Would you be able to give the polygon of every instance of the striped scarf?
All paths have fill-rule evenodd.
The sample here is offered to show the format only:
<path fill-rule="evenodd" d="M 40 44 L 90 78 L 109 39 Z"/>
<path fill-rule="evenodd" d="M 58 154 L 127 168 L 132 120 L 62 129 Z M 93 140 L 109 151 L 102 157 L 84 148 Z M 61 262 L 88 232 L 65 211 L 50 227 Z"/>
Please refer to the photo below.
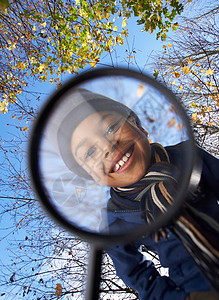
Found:
<path fill-rule="evenodd" d="M 170 164 L 169 156 L 164 148 L 160 145 L 155 143 L 151 145 L 152 153 L 151 167 L 147 171 L 143 178 L 135 184 L 122 188 L 111 188 L 111 198 L 109 202 L 108 209 L 112 211 L 125 210 L 141 210 L 142 216 L 149 224 L 161 214 L 166 212 L 168 208 L 174 203 L 174 197 L 177 191 L 177 178 L 179 178 L 179 173 L 175 167 Z M 192 206 L 186 201 L 183 205 L 178 218 L 174 221 L 168 227 L 180 240 L 193 258 L 203 274 L 213 288 L 219 291 L 219 278 L 218 274 L 219 266 L 219 245 L 218 241 L 219 225 L 216 221 L 207 215 L 199 211 Z M 155 234 L 155 240 L 157 243 L 161 235 L 166 239 L 166 233 L 165 228 L 160 228 Z"/>

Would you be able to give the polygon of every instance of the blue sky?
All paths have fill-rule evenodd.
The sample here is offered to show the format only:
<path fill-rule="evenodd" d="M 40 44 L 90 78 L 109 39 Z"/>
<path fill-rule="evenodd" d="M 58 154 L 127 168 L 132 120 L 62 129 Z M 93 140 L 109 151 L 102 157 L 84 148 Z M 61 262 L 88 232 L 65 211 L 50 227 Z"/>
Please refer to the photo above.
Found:
<path fill-rule="evenodd" d="M 141 26 L 137 26 L 136 20 L 132 18 L 128 23 L 129 35 L 129 39 L 127 39 L 125 45 L 116 47 L 113 56 L 113 63 L 118 67 L 127 67 L 127 62 L 130 50 L 134 50 L 136 52 L 135 56 L 138 67 L 143 71 L 151 75 L 152 75 L 153 71 L 148 64 L 157 53 L 163 49 L 162 47 L 164 43 L 156 40 L 156 34 L 150 34 L 145 32 L 141 32 Z M 20 132 L 15 128 L 18 124 L 17 119 L 12 119 L 11 115 L 14 115 L 10 112 L 4 115 L 1 115 L 1 137 L 6 140 L 11 139 Z M 43 83 L 37 82 L 33 83 L 31 78 L 30 80 L 30 84 L 28 88 L 29 91 L 33 91 L 35 92 L 40 91 L 41 95 L 41 102 L 36 104 L 42 106 L 51 94 L 56 90 L 56 86 L 54 84 L 52 85 L 48 82 Z M 0 243 L 1 247 L 1 252 L 0 259 L 4 264 L 9 261 L 8 253 L 7 249 L 10 248 L 10 244 L 5 240 Z M 112 61 L 110 55 L 103 54 L 100 60 L 100 65 L 112 65 Z M 9 227 L 12 221 L 9 216 L 1 220 L 0 227 Z M 67 74 L 62 76 L 62 81 L 63 83 L 74 75 Z M 25 229 L 23 232 L 21 229 L 19 237 L 25 237 Z M 20 94 L 21 99 L 25 99 L 25 94 Z M 132 66 L 136 69 L 136 65 L 133 60 L 134 65 Z M 22 128 L 26 123 L 21 123 Z M 4 199 L 0 199 L 0 201 L 7 201 Z M 33 99 L 33 106 L 37 105 L 35 104 Z M 9 193 L 8 196 L 12 196 Z M 0 232 L 0 236 L 3 234 Z M 6 124 L 10 124 L 9 126 Z M 0 160 L 2 159 L 0 156 Z"/>
<path fill-rule="evenodd" d="M 113 55 L 113 61 L 116 66 L 127 67 L 127 56 L 129 56 L 129 51 L 133 49 L 136 53 L 136 58 L 137 64 L 141 70 L 143 70 L 148 74 L 152 75 L 153 69 L 149 64 L 158 53 L 163 51 L 163 46 L 166 42 L 156 41 L 156 33 L 150 34 L 145 32 L 141 32 L 141 26 L 137 26 L 136 20 L 132 18 L 132 19 L 128 21 L 129 37 L 124 46 L 119 46 L 115 48 L 115 55 Z M 4 115 L 1 115 L 1 137 L 7 139 L 11 139 L 17 134 L 18 130 L 13 127 L 18 125 L 18 121 L 11 118 L 11 114 L 10 112 Z M 33 83 L 30 79 L 30 85 L 28 89 L 35 92 L 40 91 L 41 97 L 40 106 L 42 106 L 50 95 L 56 90 L 56 86 L 53 84 L 52 86 L 49 82 L 41 83 L 37 82 Z M 5 240 L 0 243 L 1 248 L 1 252 L 0 259 L 4 263 L 9 261 L 7 254 L 7 249 L 11 245 Z M 111 59 L 109 55 L 103 54 L 100 60 L 100 65 L 111 65 L 112 63 Z M 5 227 L 9 226 L 12 221 L 10 218 L 5 218 L 0 225 L 0 227 Z M 62 80 L 63 83 L 69 78 L 75 75 L 63 75 Z M 25 237 L 25 231 L 20 231 L 20 237 Z M 21 98 L 24 99 L 24 95 L 21 94 Z M 0 201 L 7 201 L 4 199 L 0 199 Z M 21 126 L 26 126 L 22 122 Z M 137 67 L 134 63 L 134 67 L 137 68 Z M 33 101 L 33 105 L 35 105 L 34 100 Z M 0 237 L 2 233 L 0 230 Z M 168 35 L 171 36 L 172 32 Z M 199 1 L 203 3 L 205 1 Z M 7 124 L 11 124 L 8 127 Z"/>
<path fill-rule="evenodd" d="M 137 63 L 140 68 L 148 73 L 152 73 L 146 65 L 152 55 L 155 55 L 158 51 L 162 51 L 162 43 L 156 40 L 156 34 L 150 34 L 145 32 L 141 32 L 141 27 L 136 25 L 135 19 L 133 19 L 128 22 L 128 28 L 130 33 L 130 37 L 126 41 L 126 46 L 119 46 L 115 48 L 115 52 L 113 54 L 113 59 L 114 65 L 122 67 L 127 67 L 126 57 L 129 56 L 130 49 L 136 51 L 136 59 Z M 18 120 L 11 117 L 14 113 L 9 112 L 1 116 L 1 137 L 6 140 L 10 140 L 14 138 L 20 131 L 14 127 L 19 125 Z M 52 85 L 48 82 L 43 83 L 37 82 L 33 83 L 30 77 L 30 84 L 27 91 L 32 91 L 36 92 L 40 90 L 41 96 L 40 106 L 42 106 L 50 95 L 56 90 L 56 86 L 54 84 Z M 9 262 L 7 247 L 8 249 L 11 245 L 5 240 L 1 242 L 1 253 L 0 258 L 3 263 Z M 100 65 L 111 65 L 112 61 L 109 55 L 103 54 L 100 60 Z M 12 221 L 9 216 L 1 220 L 0 228 L 10 227 Z M 67 74 L 62 76 L 62 82 L 64 83 L 66 80 L 74 75 Z M 20 231 L 20 237 L 25 236 L 25 231 Z M 20 94 L 21 99 L 25 99 L 25 94 Z M 20 126 L 22 127 L 26 124 L 21 122 Z M 0 201 L 8 201 L 4 199 L 0 199 Z M 35 104 L 33 99 L 33 106 L 37 105 Z M 3 232 L 0 232 L 0 236 L 2 236 Z M 12 196 L 9 192 L 8 197 Z M 0 156 L 0 161 L 2 158 Z"/>

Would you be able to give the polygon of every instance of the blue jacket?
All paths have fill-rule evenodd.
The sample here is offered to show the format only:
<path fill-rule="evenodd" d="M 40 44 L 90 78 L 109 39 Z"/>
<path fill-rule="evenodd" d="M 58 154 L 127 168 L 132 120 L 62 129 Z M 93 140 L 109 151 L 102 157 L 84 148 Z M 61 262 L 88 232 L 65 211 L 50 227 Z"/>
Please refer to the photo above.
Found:
<path fill-rule="evenodd" d="M 158 242 L 155 242 L 154 238 L 144 237 L 124 245 L 120 244 L 109 247 L 106 251 L 112 258 L 117 274 L 124 282 L 124 283 L 138 292 L 140 300 L 170 300 L 175 299 L 180 300 L 184 300 L 189 293 L 195 291 L 205 291 L 210 290 L 210 286 L 200 272 L 196 264 L 181 242 L 171 231 L 167 229 L 167 238 L 160 238 Z M 193 205 L 198 209 L 210 215 L 219 221 L 218 205 L 219 201 L 219 160 L 215 158 L 203 150 L 199 150 L 202 156 L 203 164 L 202 174 L 199 189 L 202 191 L 197 194 Z M 151 261 L 147 261 L 140 251 L 142 244 L 149 250 L 158 253 L 161 265 L 165 267 L 169 268 L 169 277 L 160 275 Z M 115 220 L 119 218 L 127 226 L 127 230 L 132 227 L 132 223 L 143 222 L 138 211 L 115 213 L 114 216 Z M 167 147 L 168 154 L 172 163 L 180 156 L 180 148 L 171 147 Z M 111 214 L 110 218 L 114 217 Z"/>

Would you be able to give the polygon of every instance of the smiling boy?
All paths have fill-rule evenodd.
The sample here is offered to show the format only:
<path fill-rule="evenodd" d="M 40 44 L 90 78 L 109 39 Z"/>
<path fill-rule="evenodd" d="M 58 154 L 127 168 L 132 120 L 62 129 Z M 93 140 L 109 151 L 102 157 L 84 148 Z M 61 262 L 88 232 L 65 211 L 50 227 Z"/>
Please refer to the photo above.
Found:
<path fill-rule="evenodd" d="M 111 113 L 104 111 L 105 112 L 94 113 L 89 116 L 78 125 L 73 134 L 71 144 L 72 152 L 78 164 L 82 166 L 88 173 L 92 170 L 91 174 L 94 180 L 100 184 L 112 187 L 125 186 L 135 183 L 144 175 L 150 163 L 150 146 L 144 130 L 140 127 L 136 126 L 136 122 L 130 121 L 115 112 Z"/>
<path fill-rule="evenodd" d="M 111 187 L 111 197 L 108 203 L 109 221 L 111 230 L 124 224 L 128 226 L 139 218 L 138 212 L 144 212 L 143 217 L 140 222 L 150 222 L 159 211 L 174 195 L 173 191 L 177 185 L 175 167 L 175 163 L 183 152 L 183 145 L 164 149 L 161 145 L 149 143 L 147 133 L 141 126 L 140 121 L 134 112 L 122 104 L 106 97 L 79 88 L 75 93 L 78 97 L 73 108 L 66 117 L 59 128 L 58 135 L 59 149 L 63 160 L 69 169 L 83 177 L 94 180 L 100 184 Z M 160 299 L 164 300 L 181 299 L 205 299 L 214 300 L 218 299 L 218 295 L 212 291 L 208 283 L 200 272 L 196 264 L 177 236 L 176 232 L 184 239 L 185 235 L 179 230 L 174 232 L 168 226 L 161 235 L 152 239 L 148 237 L 131 242 L 125 245 L 121 244 L 106 249 L 113 261 L 118 275 L 129 286 L 138 291 L 140 299 L 145 300 Z M 197 193 L 193 202 L 200 211 L 206 211 L 210 206 L 212 214 L 218 215 L 212 208 L 217 207 L 218 192 L 217 183 L 219 178 L 218 169 L 218 160 L 203 151 L 203 169 L 201 183 L 201 193 Z M 169 277 L 161 276 L 151 262 L 145 260 L 139 249 L 143 244 L 147 249 L 158 253 L 162 265 L 169 268 Z M 205 243 L 198 241 L 206 252 L 211 254 Z M 186 226 L 179 219 L 179 226 Z M 197 249 L 194 244 L 192 249 Z"/>

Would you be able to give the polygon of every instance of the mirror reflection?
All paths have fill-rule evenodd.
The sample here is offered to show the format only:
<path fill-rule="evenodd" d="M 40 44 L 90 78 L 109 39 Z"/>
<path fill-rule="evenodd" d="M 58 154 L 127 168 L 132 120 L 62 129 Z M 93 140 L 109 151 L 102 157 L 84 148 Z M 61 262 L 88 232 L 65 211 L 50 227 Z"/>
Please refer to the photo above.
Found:
<path fill-rule="evenodd" d="M 120 76 L 107 76 L 109 77 L 92 79 L 69 90 L 60 98 L 49 117 L 41 141 L 39 156 L 39 162 L 42 183 L 52 204 L 62 216 L 75 226 L 86 231 L 105 233 L 124 233 L 143 224 L 150 224 L 157 221 L 168 209 L 177 197 L 179 187 L 178 182 L 183 182 L 183 175 L 182 166 L 187 164 L 189 151 L 185 151 L 188 138 L 187 130 L 181 116 L 167 96 L 162 94 L 158 89 L 137 79 Z M 182 151 L 180 159 L 174 157 L 175 151 Z M 129 222 L 125 222 L 128 215 Z"/>

